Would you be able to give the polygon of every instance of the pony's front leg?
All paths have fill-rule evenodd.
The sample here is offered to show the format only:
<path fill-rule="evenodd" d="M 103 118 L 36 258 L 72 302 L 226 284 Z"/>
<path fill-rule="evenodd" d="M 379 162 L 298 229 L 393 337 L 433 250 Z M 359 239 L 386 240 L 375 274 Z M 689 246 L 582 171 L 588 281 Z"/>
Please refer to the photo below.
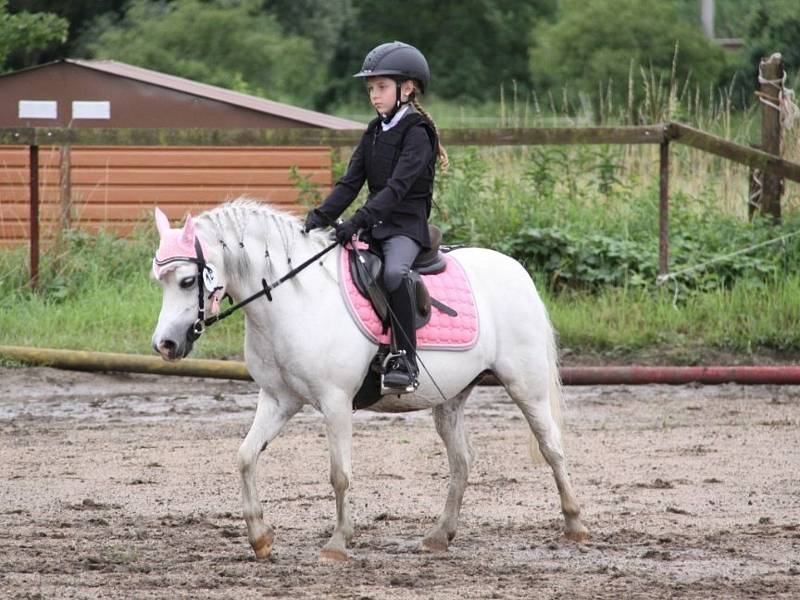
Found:
<path fill-rule="evenodd" d="M 249 542 L 258 558 L 267 558 L 271 551 L 274 539 L 274 530 L 263 522 L 263 513 L 256 487 L 256 468 L 259 455 L 278 434 L 287 421 L 302 407 L 302 402 L 291 399 L 275 399 L 261 389 L 254 421 L 238 452 L 238 465 L 241 476 L 243 501 L 243 515 L 247 526 Z"/>
<path fill-rule="evenodd" d="M 335 492 L 336 506 L 336 523 L 331 537 L 321 551 L 321 558 L 336 561 L 347 561 L 346 547 L 353 537 L 353 526 L 347 493 L 352 475 L 351 462 L 352 436 L 352 417 L 349 401 L 330 407 L 323 406 L 322 411 L 325 417 L 330 457 L 330 480 Z"/>
<path fill-rule="evenodd" d="M 470 387 L 448 402 L 435 406 L 433 412 L 436 428 L 446 447 L 450 473 L 448 492 L 444 510 L 437 523 L 424 537 L 422 543 L 422 549 L 431 552 L 442 552 L 447 550 L 450 542 L 455 536 L 464 493 L 467 486 L 469 473 L 475 455 L 469 441 L 464 422 L 464 406 L 472 388 Z"/>

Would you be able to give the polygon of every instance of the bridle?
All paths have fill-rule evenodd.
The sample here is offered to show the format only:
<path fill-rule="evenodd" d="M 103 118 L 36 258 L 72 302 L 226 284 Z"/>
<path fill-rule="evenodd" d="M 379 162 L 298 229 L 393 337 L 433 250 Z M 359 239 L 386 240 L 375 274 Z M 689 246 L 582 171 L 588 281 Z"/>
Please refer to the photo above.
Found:
<path fill-rule="evenodd" d="M 262 289 L 222 312 L 206 317 L 205 312 L 205 273 L 213 273 L 213 269 L 205 260 L 199 238 L 195 236 L 195 242 L 196 257 L 172 257 L 162 260 L 154 259 L 154 264 L 160 267 L 173 262 L 189 262 L 197 264 L 198 305 L 198 312 L 196 320 L 187 333 L 187 340 L 192 343 L 198 339 L 210 325 L 226 318 L 239 309 L 262 296 L 266 296 L 268 301 L 272 301 L 271 291 L 293 277 L 337 246 L 339 242 L 334 242 L 295 268 L 273 283 L 267 283 L 266 279 L 261 279 Z M 223 287 L 218 286 L 210 291 L 209 300 Z"/>

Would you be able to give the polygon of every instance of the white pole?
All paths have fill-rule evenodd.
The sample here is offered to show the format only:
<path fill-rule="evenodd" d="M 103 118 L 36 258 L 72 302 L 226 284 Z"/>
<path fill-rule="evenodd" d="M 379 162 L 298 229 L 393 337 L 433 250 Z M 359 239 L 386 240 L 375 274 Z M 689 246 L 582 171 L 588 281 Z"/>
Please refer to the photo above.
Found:
<path fill-rule="evenodd" d="M 715 39 L 714 24 L 714 0 L 701 0 L 701 18 L 704 32 L 709 39 Z"/>

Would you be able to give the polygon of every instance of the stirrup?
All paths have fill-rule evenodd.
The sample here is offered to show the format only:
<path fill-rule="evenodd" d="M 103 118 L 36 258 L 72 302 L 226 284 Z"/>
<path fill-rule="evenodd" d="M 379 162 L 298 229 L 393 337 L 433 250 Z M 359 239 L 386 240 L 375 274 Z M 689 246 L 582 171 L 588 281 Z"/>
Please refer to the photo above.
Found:
<path fill-rule="evenodd" d="M 398 395 L 408 393 L 413 393 L 418 388 L 419 384 L 415 370 L 411 368 L 406 358 L 405 350 L 401 350 L 396 353 L 391 353 L 387 355 L 383 362 L 383 367 L 380 379 L 381 389 L 381 395 Z M 395 361 L 403 361 L 405 369 L 397 368 L 390 369 L 389 364 Z"/>

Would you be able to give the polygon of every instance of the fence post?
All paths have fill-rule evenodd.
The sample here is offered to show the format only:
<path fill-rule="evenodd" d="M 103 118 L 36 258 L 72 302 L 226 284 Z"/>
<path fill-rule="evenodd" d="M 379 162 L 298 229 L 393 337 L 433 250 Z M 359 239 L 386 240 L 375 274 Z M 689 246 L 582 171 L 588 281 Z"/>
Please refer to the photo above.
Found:
<path fill-rule="evenodd" d="M 783 73 L 782 58 L 780 53 L 773 53 L 770 57 L 762 60 L 759 66 L 759 76 L 760 90 L 757 95 L 762 105 L 762 124 L 760 149 L 773 155 L 780 157 L 781 153 L 781 115 L 780 106 L 783 87 Z M 773 223 L 777 224 L 781 223 L 781 197 L 784 183 L 782 177 L 769 173 L 761 172 L 756 174 L 761 177 L 761 192 L 757 207 L 761 214 L 771 216 Z"/>
<path fill-rule="evenodd" d="M 60 231 L 59 236 L 71 227 L 71 212 L 72 208 L 71 191 L 71 148 L 69 144 L 65 144 L 60 147 L 60 173 L 59 180 L 60 212 Z"/>
<path fill-rule="evenodd" d="M 30 217 L 30 285 L 33 289 L 37 288 L 39 271 L 39 145 L 31 145 L 29 149 L 29 169 L 30 191 Z"/>
<path fill-rule="evenodd" d="M 669 242 L 668 238 L 669 230 L 668 214 L 669 204 L 669 140 L 660 143 L 660 176 L 659 217 L 659 275 L 664 277 L 669 271 Z"/>

